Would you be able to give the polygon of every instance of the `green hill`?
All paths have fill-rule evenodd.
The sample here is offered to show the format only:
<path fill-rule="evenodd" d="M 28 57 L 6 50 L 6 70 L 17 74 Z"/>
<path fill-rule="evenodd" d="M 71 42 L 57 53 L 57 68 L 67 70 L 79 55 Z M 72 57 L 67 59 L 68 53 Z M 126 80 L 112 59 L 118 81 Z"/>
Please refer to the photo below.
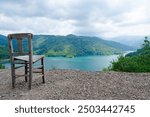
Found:
<path fill-rule="evenodd" d="M 33 43 L 34 53 L 37 54 L 43 54 L 47 56 L 55 56 L 72 57 L 81 56 L 98 55 L 106 55 L 119 54 L 125 51 L 133 50 L 134 49 L 130 47 L 113 41 L 107 41 L 97 37 L 80 36 L 76 36 L 71 34 L 71 35 L 64 36 L 46 35 L 34 35 L 33 39 Z M 7 38 L 5 36 L 1 35 L 0 36 L 0 46 L 4 48 L 8 48 Z M 14 48 L 16 48 L 15 46 Z M 0 49 L 2 49 L 1 47 Z M 15 45 L 16 47 L 16 44 Z"/>
<path fill-rule="evenodd" d="M 9 58 L 8 48 L 7 50 L 5 47 L 1 47 L 0 45 L 0 60 Z"/>
<path fill-rule="evenodd" d="M 79 56 L 96 55 L 104 55 L 119 54 L 123 52 L 124 51 L 132 50 L 132 48 L 128 46 L 115 42 L 111 41 L 107 41 L 96 37 L 78 36 L 72 35 L 63 36 L 45 35 L 35 35 L 33 41 L 34 49 L 36 54 L 44 54 L 48 56 L 56 56 L 73 57 Z"/>
<path fill-rule="evenodd" d="M 0 34 L 0 46 L 2 47 L 6 47 L 7 49 L 8 45 L 8 41 L 6 36 Z"/>

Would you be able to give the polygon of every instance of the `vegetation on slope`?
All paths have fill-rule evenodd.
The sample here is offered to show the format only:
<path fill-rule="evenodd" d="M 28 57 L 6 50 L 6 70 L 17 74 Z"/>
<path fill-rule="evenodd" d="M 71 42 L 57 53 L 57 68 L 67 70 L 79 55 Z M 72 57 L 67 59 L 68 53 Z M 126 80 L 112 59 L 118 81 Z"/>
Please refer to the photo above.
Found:
<path fill-rule="evenodd" d="M 150 41 L 146 39 L 148 38 L 146 37 L 143 44 L 141 49 L 139 49 L 135 52 L 129 54 L 125 56 L 126 57 L 120 56 L 118 59 L 118 61 L 113 61 L 112 64 L 111 68 L 109 69 L 117 71 L 132 72 L 150 72 Z"/>
<path fill-rule="evenodd" d="M 35 35 L 33 40 L 34 48 L 36 54 L 44 54 L 47 56 L 55 56 L 72 57 L 80 56 L 95 55 L 104 55 L 119 54 L 123 52 L 124 51 L 131 50 L 132 48 L 112 41 L 108 41 L 100 39 L 101 38 L 93 37 L 77 36 L 73 35 L 63 36 L 45 35 Z"/>
<path fill-rule="evenodd" d="M 6 67 L 2 65 L 1 62 L 3 60 L 9 58 L 8 50 L 5 48 L 0 46 L 0 69 L 4 69 Z"/>
<path fill-rule="evenodd" d="M 7 37 L 6 37 L 2 35 L 0 35 L 0 60 L 5 59 L 9 57 L 8 50 L 8 44 Z"/>
<path fill-rule="evenodd" d="M 8 48 L 7 50 L 5 47 L 1 47 L 0 45 L 0 60 L 6 59 L 9 58 Z"/>
<path fill-rule="evenodd" d="M 1 63 L 0 65 L 0 69 L 5 69 L 5 65 L 4 67 Z"/>
<path fill-rule="evenodd" d="M 106 55 L 119 54 L 123 52 L 124 51 L 132 50 L 132 48 L 128 46 L 115 42 L 111 41 L 107 41 L 96 37 L 78 36 L 72 35 L 63 36 L 45 35 L 34 35 L 33 42 L 34 53 L 37 54 L 43 54 L 47 56 L 51 56 L 53 57 L 57 56 L 70 57 L 84 56 L 95 55 Z M 1 35 L 0 36 L 0 45 L 2 45 L 7 48 L 8 48 L 7 38 L 5 36 Z M 17 47 L 17 43 L 15 42 L 13 42 L 15 46 L 14 47 L 15 50 Z M 26 46 L 26 42 L 25 41 L 23 45 L 24 47 Z M 8 57 L 7 55 L 4 56 Z M 6 53 L 8 53 L 7 51 Z"/>

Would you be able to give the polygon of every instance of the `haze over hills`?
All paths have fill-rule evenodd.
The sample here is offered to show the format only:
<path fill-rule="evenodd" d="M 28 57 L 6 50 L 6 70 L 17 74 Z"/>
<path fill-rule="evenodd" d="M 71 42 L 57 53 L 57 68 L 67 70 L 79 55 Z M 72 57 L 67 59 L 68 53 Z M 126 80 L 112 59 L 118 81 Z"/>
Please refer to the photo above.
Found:
<path fill-rule="evenodd" d="M 100 38 L 96 37 L 82 36 L 78 36 L 70 34 L 71 35 L 64 36 L 46 35 L 34 35 L 33 42 L 34 53 L 37 54 L 44 54 L 47 56 L 54 56 L 73 57 L 80 56 L 99 55 L 106 55 L 119 54 L 125 51 L 129 51 L 134 49 L 133 48 L 129 46 L 116 42 L 112 41 L 104 40 Z M 7 43 L 7 37 L 3 35 L 0 35 L 0 46 L 3 47 L 8 48 Z"/>
<path fill-rule="evenodd" d="M 113 40 L 120 43 L 130 46 L 136 49 L 141 48 L 141 44 L 142 45 L 145 38 L 144 36 L 117 36 L 119 37 L 109 38 L 107 39 L 109 40 Z"/>

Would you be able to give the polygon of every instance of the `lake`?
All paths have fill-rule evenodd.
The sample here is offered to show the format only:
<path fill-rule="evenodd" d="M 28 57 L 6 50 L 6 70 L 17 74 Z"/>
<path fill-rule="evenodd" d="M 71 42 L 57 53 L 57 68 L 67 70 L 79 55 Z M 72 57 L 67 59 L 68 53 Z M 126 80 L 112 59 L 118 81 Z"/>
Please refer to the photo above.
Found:
<path fill-rule="evenodd" d="M 104 68 L 109 66 L 112 63 L 110 62 L 117 59 L 119 55 L 110 55 L 108 56 L 91 56 L 77 57 L 73 58 L 59 57 L 45 57 L 45 68 L 46 70 L 55 69 L 70 69 L 74 70 L 91 71 L 100 71 Z M 5 64 L 6 68 L 10 68 L 10 63 L 7 63 Z"/>

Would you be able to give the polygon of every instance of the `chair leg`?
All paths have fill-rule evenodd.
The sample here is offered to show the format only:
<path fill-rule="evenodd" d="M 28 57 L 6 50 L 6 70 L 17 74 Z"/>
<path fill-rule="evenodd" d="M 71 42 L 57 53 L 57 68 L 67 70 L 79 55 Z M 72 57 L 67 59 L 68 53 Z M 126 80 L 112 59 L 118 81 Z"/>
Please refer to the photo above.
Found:
<path fill-rule="evenodd" d="M 31 90 L 32 80 L 32 76 L 33 75 L 32 71 L 33 73 L 32 68 L 32 63 L 29 63 L 29 87 L 28 85 L 29 90 Z"/>
<path fill-rule="evenodd" d="M 28 64 L 26 62 L 25 67 L 25 75 L 29 74 L 28 73 L 28 65 L 27 67 Z M 28 80 L 27 78 L 29 77 L 25 76 L 25 82 L 29 81 Z"/>
<path fill-rule="evenodd" d="M 42 79 L 43 83 L 45 83 L 44 70 L 44 58 L 41 59 L 42 71 Z"/>
<path fill-rule="evenodd" d="M 12 88 L 15 88 L 15 79 L 16 81 L 15 74 L 15 68 L 14 64 L 11 64 L 11 69 L 12 81 Z"/>

